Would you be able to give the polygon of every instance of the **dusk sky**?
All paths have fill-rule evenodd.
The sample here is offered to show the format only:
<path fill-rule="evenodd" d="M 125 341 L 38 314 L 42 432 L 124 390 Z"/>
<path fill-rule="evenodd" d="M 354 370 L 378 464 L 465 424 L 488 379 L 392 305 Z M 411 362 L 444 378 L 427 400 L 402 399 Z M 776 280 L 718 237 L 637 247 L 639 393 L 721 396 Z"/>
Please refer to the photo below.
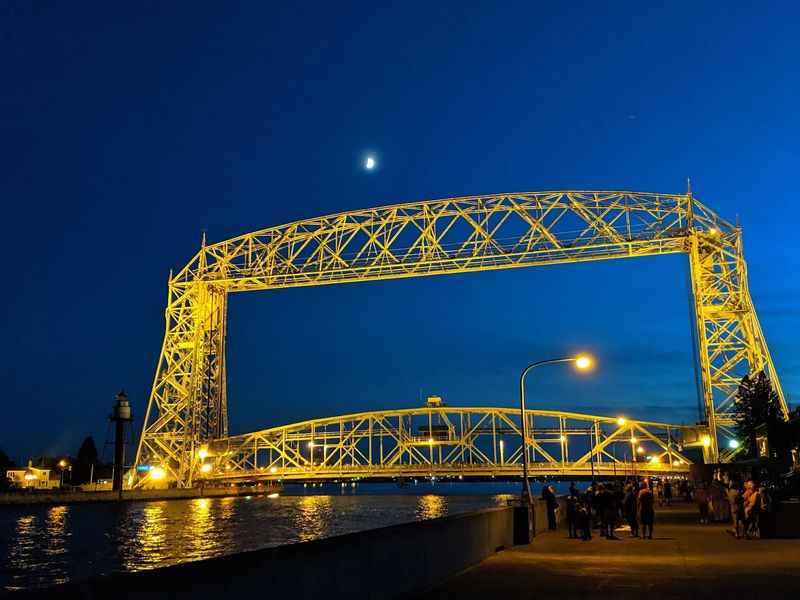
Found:
<path fill-rule="evenodd" d="M 168 273 L 189 261 L 206 229 L 209 242 L 303 218 L 397 202 L 486 193 L 562 189 L 616 189 L 684 193 L 690 176 L 696 196 L 722 216 L 742 223 L 751 292 L 790 405 L 800 396 L 800 364 L 795 339 L 800 325 L 796 193 L 800 153 L 798 4 L 670 3 L 661 9 L 633 3 L 431 3 L 136 3 L 130 5 L 5 1 L 0 16 L 0 194 L 5 245 L 0 378 L 0 447 L 17 460 L 30 454 L 75 452 L 83 436 L 92 434 L 102 448 L 114 394 L 126 388 L 140 427 L 162 342 Z M 529 379 L 529 406 L 690 423 L 698 419 L 689 315 L 687 259 L 676 256 L 254 293 L 231 297 L 228 344 L 228 390 L 231 433 L 367 409 L 413 407 L 427 394 L 440 394 L 449 405 L 515 405 L 518 372 L 530 361 L 585 349 L 597 355 L 598 369 L 586 375 L 561 366 L 538 371 Z M 379 159 L 375 171 L 362 168 L 367 151 Z"/>

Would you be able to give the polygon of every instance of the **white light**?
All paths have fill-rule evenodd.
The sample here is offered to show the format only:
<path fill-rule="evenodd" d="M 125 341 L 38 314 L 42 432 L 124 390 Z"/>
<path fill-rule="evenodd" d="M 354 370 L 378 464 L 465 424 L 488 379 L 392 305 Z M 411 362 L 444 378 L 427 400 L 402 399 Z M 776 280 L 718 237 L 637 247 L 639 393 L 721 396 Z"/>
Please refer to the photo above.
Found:
<path fill-rule="evenodd" d="M 367 170 L 372 170 L 376 166 L 376 162 L 373 156 L 368 156 L 365 161 L 364 165 Z"/>
<path fill-rule="evenodd" d="M 728 444 L 731 449 L 735 449 L 739 447 L 740 444 L 739 444 L 738 440 L 734 439 L 730 439 Z"/>

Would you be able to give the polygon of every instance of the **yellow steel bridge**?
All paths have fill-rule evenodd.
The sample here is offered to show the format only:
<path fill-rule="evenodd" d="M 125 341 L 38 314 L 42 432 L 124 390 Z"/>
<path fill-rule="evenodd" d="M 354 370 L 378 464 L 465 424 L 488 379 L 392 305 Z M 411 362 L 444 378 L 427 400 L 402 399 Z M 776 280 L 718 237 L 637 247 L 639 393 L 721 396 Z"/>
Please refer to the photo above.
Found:
<path fill-rule="evenodd" d="M 381 411 L 316 420 L 237 436 L 228 434 L 225 355 L 227 296 L 234 292 L 354 282 L 679 253 L 687 255 L 690 268 L 698 362 L 704 412 L 700 429 L 633 421 L 614 427 L 617 418 L 530 410 L 529 450 L 533 474 L 581 474 L 595 469 L 604 474 L 621 470 L 685 471 L 688 461 L 678 448 L 686 444 L 703 444 L 707 460 L 728 459 L 721 442 L 732 435 L 734 396 L 742 376 L 762 370 L 769 375 L 785 415 L 786 402 L 748 290 L 741 229 L 715 214 L 691 195 L 609 191 L 556 191 L 500 194 L 415 202 L 335 214 L 272 227 L 202 247 L 185 267 L 169 278 L 165 335 L 140 438 L 131 484 L 139 487 L 153 483 L 153 474 L 182 487 L 199 480 L 272 476 L 286 479 L 406 476 L 513 476 L 519 469 L 519 423 L 514 425 L 513 410 L 496 408 L 436 408 Z M 427 435 L 412 424 L 427 415 L 438 424 Z M 620 454 L 622 444 L 651 457 L 648 462 Z M 557 419 L 564 425 L 540 429 L 535 419 Z M 640 436 L 651 449 L 638 445 Z"/>

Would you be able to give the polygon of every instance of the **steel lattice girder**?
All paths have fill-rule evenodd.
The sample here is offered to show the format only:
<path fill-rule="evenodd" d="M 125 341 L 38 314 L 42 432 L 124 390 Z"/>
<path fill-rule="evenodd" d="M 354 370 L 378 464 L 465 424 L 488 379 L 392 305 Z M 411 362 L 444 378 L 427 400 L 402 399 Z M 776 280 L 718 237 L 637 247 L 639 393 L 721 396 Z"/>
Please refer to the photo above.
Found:
<path fill-rule="evenodd" d="M 199 445 L 227 435 L 224 356 L 227 294 L 232 292 L 410 277 L 686 252 L 691 268 L 699 362 L 705 417 L 714 433 L 724 434 L 731 422 L 731 398 L 742 376 L 765 369 L 776 387 L 784 413 L 787 405 L 748 291 L 740 229 L 723 220 L 690 195 L 602 191 L 557 191 L 481 196 L 408 203 L 331 215 L 262 230 L 214 244 L 204 244 L 192 260 L 169 280 L 166 332 L 137 453 L 137 464 L 160 464 L 179 485 L 191 485 L 194 474 L 194 456 Z M 718 457 L 716 434 L 711 457 Z"/>
<path fill-rule="evenodd" d="M 318 419 L 210 441 L 195 461 L 209 466 L 201 476 L 205 482 L 267 479 L 306 480 L 362 479 L 398 477 L 516 477 L 521 474 L 522 456 L 519 409 L 513 408 L 422 407 L 410 409 L 368 412 Z M 526 412 L 528 423 L 527 449 L 533 476 L 554 476 L 679 474 L 688 472 L 690 464 L 682 448 L 684 434 L 691 431 L 693 440 L 698 438 L 698 428 L 565 412 L 532 410 Z"/>

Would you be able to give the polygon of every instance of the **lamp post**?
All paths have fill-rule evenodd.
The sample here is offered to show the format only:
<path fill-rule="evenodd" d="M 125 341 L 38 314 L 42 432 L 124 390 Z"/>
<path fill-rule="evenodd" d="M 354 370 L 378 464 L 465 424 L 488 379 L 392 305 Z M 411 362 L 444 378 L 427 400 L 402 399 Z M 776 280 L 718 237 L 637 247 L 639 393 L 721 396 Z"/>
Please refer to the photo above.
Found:
<path fill-rule="evenodd" d="M 519 382 L 520 390 L 520 407 L 523 469 L 523 484 L 521 497 L 524 505 L 532 505 L 532 496 L 529 483 L 528 474 L 527 433 L 527 424 L 525 402 L 525 378 L 529 371 L 537 367 L 549 364 L 564 363 L 574 363 L 579 370 L 586 370 L 590 368 L 593 362 L 590 356 L 584 355 L 579 355 L 572 357 L 567 357 L 540 361 L 529 364 L 521 373 Z"/>

